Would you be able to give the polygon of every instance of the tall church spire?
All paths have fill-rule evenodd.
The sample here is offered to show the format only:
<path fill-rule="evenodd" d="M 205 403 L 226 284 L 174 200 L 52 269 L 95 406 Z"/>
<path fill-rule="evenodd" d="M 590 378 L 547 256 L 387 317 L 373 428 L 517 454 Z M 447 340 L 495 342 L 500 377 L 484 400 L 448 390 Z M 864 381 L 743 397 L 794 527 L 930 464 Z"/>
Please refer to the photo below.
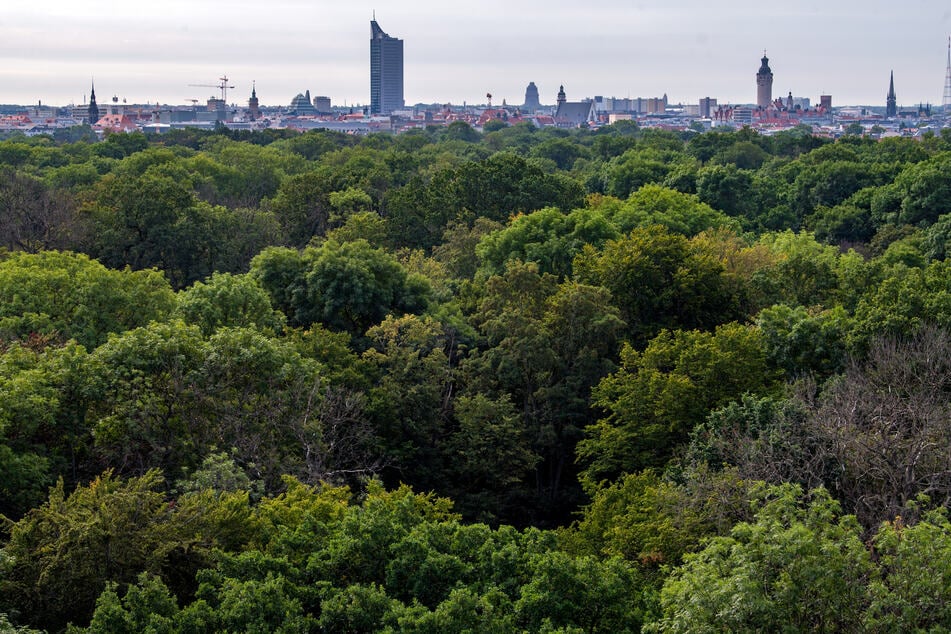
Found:
<path fill-rule="evenodd" d="M 100 118 L 98 106 L 96 100 L 94 84 L 94 79 L 91 83 L 91 91 L 88 110 L 89 125 L 94 125 L 98 122 Z"/>
<path fill-rule="evenodd" d="M 893 117 L 897 116 L 897 100 L 894 85 L 894 73 L 891 71 L 889 88 L 886 99 L 886 117 Z"/>

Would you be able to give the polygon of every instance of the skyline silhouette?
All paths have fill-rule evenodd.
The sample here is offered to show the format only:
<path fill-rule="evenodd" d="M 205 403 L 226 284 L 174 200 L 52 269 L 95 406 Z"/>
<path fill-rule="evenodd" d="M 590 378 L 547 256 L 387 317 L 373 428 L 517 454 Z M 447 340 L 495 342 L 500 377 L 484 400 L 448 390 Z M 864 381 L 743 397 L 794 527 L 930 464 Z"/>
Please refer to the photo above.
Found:
<path fill-rule="evenodd" d="M 263 6 L 248 0 L 192 2 L 174 0 L 137 12 L 84 1 L 50 0 L 42 5 L 8 7 L 0 21 L 6 29 L 0 48 L 0 103 L 82 103 L 94 76 L 101 100 L 116 95 L 136 103 L 184 103 L 191 99 L 205 100 L 216 91 L 191 87 L 227 74 L 235 84 L 228 101 L 245 104 L 255 80 L 262 105 L 282 105 L 304 90 L 330 97 L 335 105 L 370 103 L 367 21 L 374 15 L 405 43 L 405 103 L 481 103 L 490 91 L 498 102 L 521 103 L 528 82 L 537 84 L 542 103 L 553 103 L 560 84 L 572 100 L 595 96 L 646 97 L 667 94 L 672 102 L 692 103 L 707 95 L 725 103 L 753 103 L 756 99 L 755 74 L 765 47 L 775 76 L 773 92 L 817 99 L 820 94 L 832 94 L 836 104 L 884 104 L 892 69 L 899 104 L 941 103 L 951 11 L 925 0 L 899 13 L 885 2 L 848 0 L 834 4 L 806 1 L 778 8 L 747 0 L 724 7 L 696 0 L 684 0 L 672 8 L 610 0 L 588 8 L 557 0 L 540 7 L 520 7 L 494 0 L 481 3 L 478 10 L 425 0 L 394 8 L 361 4 L 318 6 L 298 0 L 276 0 Z"/>

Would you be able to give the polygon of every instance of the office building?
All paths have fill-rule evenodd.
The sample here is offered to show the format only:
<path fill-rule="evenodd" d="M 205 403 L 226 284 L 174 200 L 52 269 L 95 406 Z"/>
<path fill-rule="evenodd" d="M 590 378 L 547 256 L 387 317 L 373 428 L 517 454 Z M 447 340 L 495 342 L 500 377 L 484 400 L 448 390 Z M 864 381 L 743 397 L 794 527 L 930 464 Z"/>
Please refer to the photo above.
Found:
<path fill-rule="evenodd" d="M 331 114 L 333 111 L 330 97 L 326 96 L 315 96 L 313 99 L 313 104 L 318 114 Z"/>
<path fill-rule="evenodd" d="M 389 36 L 383 31 L 374 18 L 371 22 L 370 59 L 370 114 L 387 114 L 404 108 L 403 75 L 403 40 Z"/>

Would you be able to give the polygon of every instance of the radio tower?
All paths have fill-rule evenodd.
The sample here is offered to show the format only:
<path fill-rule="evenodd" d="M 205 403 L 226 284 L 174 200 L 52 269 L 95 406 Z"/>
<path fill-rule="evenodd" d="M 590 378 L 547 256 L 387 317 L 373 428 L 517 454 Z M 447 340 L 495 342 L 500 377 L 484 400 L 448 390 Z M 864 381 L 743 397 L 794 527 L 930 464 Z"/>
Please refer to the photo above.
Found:
<path fill-rule="evenodd" d="M 944 88 L 943 100 L 942 104 L 945 115 L 951 114 L 951 37 L 949 37 L 948 58 L 945 83 Z"/>

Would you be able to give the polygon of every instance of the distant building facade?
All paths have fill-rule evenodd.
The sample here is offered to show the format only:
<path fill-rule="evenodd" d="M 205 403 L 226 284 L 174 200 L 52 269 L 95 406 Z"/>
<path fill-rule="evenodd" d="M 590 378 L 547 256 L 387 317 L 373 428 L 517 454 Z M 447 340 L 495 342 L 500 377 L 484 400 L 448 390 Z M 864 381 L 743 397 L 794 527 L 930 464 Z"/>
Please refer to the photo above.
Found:
<path fill-rule="evenodd" d="M 403 71 L 403 40 L 386 35 L 374 18 L 371 22 L 370 59 L 370 114 L 387 114 L 404 108 Z"/>
<path fill-rule="evenodd" d="M 594 101 L 597 111 L 607 113 L 654 114 L 661 114 L 665 112 L 668 104 L 668 99 L 666 95 L 662 97 L 642 98 L 644 97 L 632 98 L 602 97 L 595 97 Z"/>
<path fill-rule="evenodd" d="M 650 98 L 646 99 L 646 110 L 647 114 L 665 114 L 668 103 L 667 94 L 660 98 Z"/>
<path fill-rule="evenodd" d="M 766 109 L 772 102 L 772 94 L 773 74 L 768 64 L 768 59 L 765 54 L 761 60 L 761 66 L 756 74 L 757 92 L 757 106 Z"/>
<path fill-rule="evenodd" d="M 332 113 L 332 106 L 330 97 L 326 96 L 315 96 L 313 100 L 313 106 L 319 114 L 328 114 Z"/>
<path fill-rule="evenodd" d="M 554 117 L 554 124 L 560 127 L 578 127 L 593 123 L 597 120 L 597 115 L 594 101 L 590 100 L 581 102 L 567 102 L 566 95 L 562 85 L 557 96 L 557 105 Z"/>
<path fill-rule="evenodd" d="M 525 97 L 525 101 L 522 109 L 526 112 L 533 113 L 540 109 L 539 92 L 534 82 L 530 82 L 526 89 Z"/>
<path fill-rule="evenodd" d="M 715 98 L 706 97 L 700 99 L 699 102 L 698 115 L 703 118 L 709 118 L 716 112 L 718 104 Z"/>
<path fill-rule="evenodd" d="M 735 124 L 740 125 L 752 125 L 753 121 L 753 110 L 749 108 L 743 108 L 737 107 L 732 110 L 732 119 Z"/>
<path fill-rule="evenodd" d="M 311 100 L 310 91 L 306 90 L 304 94 L 297 94 L 292 100 L 289 109 L 289 114 L 300 116 L 312 116 L 318 114 Z"/>

